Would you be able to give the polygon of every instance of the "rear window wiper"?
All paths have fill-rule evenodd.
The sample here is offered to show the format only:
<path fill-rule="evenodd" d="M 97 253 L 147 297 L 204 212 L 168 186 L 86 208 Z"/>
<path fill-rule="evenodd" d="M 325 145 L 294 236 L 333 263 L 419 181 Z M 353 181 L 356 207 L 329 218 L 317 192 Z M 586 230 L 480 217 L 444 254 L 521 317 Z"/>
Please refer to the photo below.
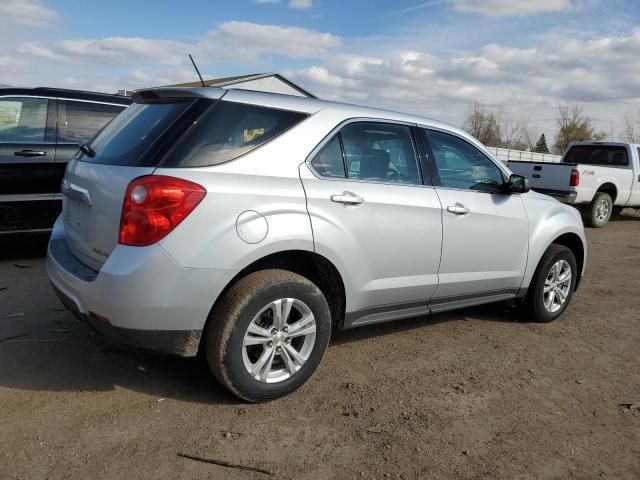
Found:
<path fill-rule="evenodd" d="M 96 155 L 96 153 L 89 145 L 85 144 L 81 144 L 80 146 L 80 150 L 86 155 L 92 158 Z"/>

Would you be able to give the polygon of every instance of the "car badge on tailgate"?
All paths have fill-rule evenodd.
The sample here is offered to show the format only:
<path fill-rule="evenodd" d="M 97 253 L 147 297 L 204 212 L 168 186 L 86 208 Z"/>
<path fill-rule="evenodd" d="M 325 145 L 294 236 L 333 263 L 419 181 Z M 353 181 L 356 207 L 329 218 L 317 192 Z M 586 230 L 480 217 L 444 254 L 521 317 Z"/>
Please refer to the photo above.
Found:
<path fill-rule="evenodd" d="M 63 179 L 61 188 L 62 194 L 69 198 L 77 201 L 88 206 L 92 206 L 90 194 L 88 190 L 78 186 L 70 182 L 66 179 Z"/>

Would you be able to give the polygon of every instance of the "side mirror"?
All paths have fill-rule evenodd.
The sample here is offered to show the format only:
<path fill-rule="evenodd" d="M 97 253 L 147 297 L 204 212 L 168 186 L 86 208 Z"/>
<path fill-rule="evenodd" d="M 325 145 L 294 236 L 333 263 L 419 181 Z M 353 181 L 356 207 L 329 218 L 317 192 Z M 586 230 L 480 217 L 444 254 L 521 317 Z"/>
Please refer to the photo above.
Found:
<path fill-rule="evenodd" d="M 512 174 L 509 179 L 505 185 L 507 193 L 517 193 L 519 194 L 529 192 L 530 190 L 529 182 L 527 178 L 523 176 L 515 174 Z"/>

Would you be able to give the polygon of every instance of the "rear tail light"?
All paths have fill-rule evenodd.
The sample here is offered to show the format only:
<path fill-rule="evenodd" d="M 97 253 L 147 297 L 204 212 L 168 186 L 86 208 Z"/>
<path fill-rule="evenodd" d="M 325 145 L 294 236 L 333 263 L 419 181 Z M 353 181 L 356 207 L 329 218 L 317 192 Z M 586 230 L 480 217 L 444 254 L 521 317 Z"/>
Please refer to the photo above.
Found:
<path fill-rule="evenodd" d="M 205 196 L 206 190 L 201 186 L 192 182 L 174 177 L 150 175 L 136 178 L 128 185 L 122 211 L 119 235 L 119 242 L 124 245 L 137 246 L 145 246 L 153 244 L 163 238 L 175 228 L 180 222 L 186 218 Z"/>
<path fill-rule="evenodd" d="M 580 182 L 580 176 L 579 171 L 574 169 L 571 173 L 570 182 L 570 186 L 575 187 L 579 186 Z"/>

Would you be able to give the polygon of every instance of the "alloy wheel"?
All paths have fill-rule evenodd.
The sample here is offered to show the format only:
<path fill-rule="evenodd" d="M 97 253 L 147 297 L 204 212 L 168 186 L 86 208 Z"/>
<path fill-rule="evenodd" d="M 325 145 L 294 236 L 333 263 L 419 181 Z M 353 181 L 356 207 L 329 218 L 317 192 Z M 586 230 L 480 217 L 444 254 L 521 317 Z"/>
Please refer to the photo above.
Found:
<path fill-rule="evenodd" d="M 557 312 L 564 304 L 569 295 L 571 286 L 572 273 L 570 264 L 565 260 L 561 259 L 554 263 L 547 275 L 545 281 L 543 295 L 543 302 L 545 307 L 548 312 L 553 313 Z"/>
<path fill-rule="evenodd" d="M 608 200 L 603 199 L 601 200 L 600 200 L 596 206 L 596 217 L 599 222 L 605 221 L 608 218 L 610 209 Z"/>
<path fill-rule="evenodd" d="M 262 308 L 249 324 L 244 335 L 242 353 L 244 366 L 248 373 L 256 380 L 267 383 L 275 383 L 284 381 L 297 373 L 307 361 L 313 350 L 316 334 L 316 321 L 311 309 L 302 301 L 292 298 L 283 298 L 274 301 Z"/>

